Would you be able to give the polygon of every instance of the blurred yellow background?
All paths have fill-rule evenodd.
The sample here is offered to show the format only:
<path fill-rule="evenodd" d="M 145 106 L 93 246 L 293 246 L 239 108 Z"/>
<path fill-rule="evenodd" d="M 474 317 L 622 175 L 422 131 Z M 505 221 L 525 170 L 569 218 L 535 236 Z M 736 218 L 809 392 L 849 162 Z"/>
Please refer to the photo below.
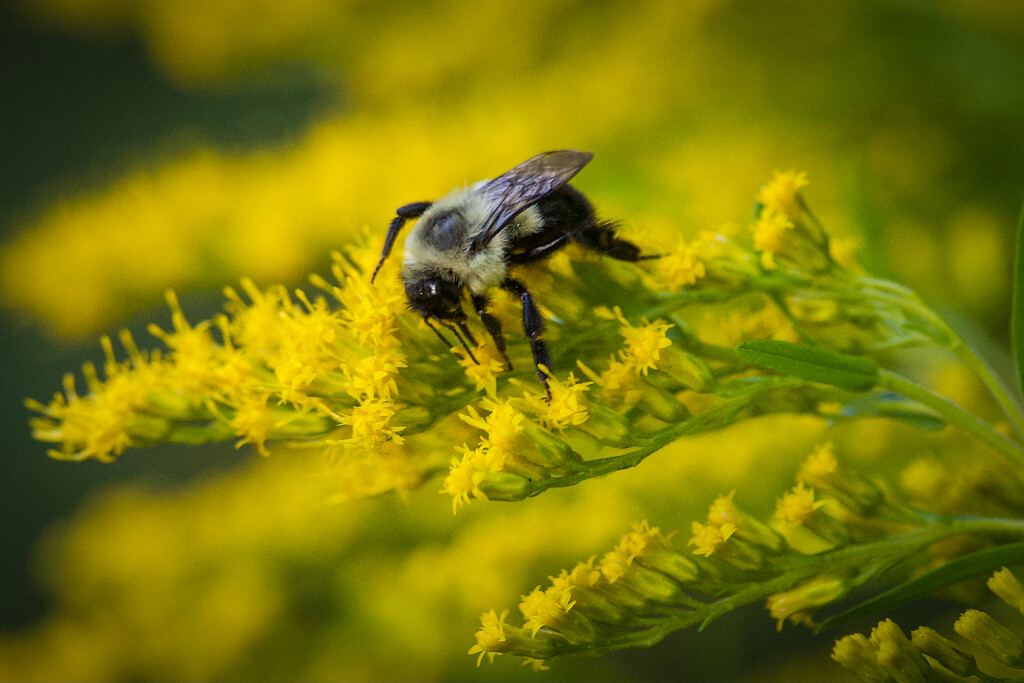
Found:
<path fill-rule="evenodd" d="M 1012 234 L 1024 190 L 1024 5 L 993 0 L 812 2 L 666 1 L 330 2 L 326 0 L 22 0 L 3 7 L 7 181 L 0 188 L 4 241 L 0 259 L 4 378 L 4 518 L 13 536 L 4 553 L 0 677 L 105 680 L 120 678 L 430 680 L 519 678 L 527 674 L 510 661 L 475 669 L 466 654 L 481 611 L 510 604 L 558 569 L 605 550 L 637 519 L 682 529 L 717 495 L 733 489 L 752 511 L 769 509 L 822 428 L 817 423 L 757 424 L 672 448 L 633 471 L 513 505 L 477 503 L 456 518 L 432 484 L 410 496 L 324 509 L 324 485 L 298 455 L 173 448 L 128 454 L 114 465 L 52 463 L 28 436 L 23 396 L 46 399 L 83 357 L 99 358 L 96 335 L 164 316 L 161 292 L 173 286 L 195 320 L 216 310 L 219 289 L 243 276 L 295 286 L 328 263 L 328 252 L 365 230 L 383 230 L 396 207 L 499 172 L 546 148 L 579 148 L 597 155 L 577 182 L 607 217 L 620 218 L 634 236 L 668 224 L 683 235 L 749 220 L 758 188 L 777 168 L 809 171 L 808 199 L 830 232 L 855 238 L 870 269 L 916 287 L 927 300 L 971 323 L 966 334 L 1001 355 L 1009 309 Z M 698 634 L 680 634 L 652 651 L 552 664 L 558 679 L 650 680 L 839 677 L 826 658 L 831 641 L 794 630 L 777 637 L 766 612 L 755 610 Z M 907 434 L 874 430 L 855 439 L 867 460 Z M 26 593 L 31 567 L 41 567 L 45 590 Z M 70 514 L 71 520 L 34 545 L 42 527 Z"/>

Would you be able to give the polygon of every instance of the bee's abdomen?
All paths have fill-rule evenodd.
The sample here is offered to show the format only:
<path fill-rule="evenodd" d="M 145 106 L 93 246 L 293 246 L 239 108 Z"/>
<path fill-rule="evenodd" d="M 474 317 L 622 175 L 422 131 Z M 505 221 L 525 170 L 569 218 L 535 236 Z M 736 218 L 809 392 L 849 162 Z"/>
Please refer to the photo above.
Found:
<path fill-rule="evenodd" d="M 583 193 L 570 185 L 566 184 L 547 195 L 537 202 L 536 206 L 540 212 L 545 227 L 556 223 L 563 231 L 570 232 L 590 227 L 596 224 L 596 216 L 593 206 Z"/>

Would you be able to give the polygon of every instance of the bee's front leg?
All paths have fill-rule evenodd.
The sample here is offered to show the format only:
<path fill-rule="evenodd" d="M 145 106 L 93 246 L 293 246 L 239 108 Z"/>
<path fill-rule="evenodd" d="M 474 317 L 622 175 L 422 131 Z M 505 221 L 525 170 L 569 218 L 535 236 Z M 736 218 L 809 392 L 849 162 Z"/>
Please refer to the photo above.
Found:
<path fill-rule="evenodd" d="M 543 330 L 543 318 L 530 293 L 522 283 L 512 278 L 507 278 L 500 286 L 519 298 L 523 309 L 523 323 L 524 331 L 530 341 L 532 354 L 538 375 L 550 400 L 551 395 L 548 376 L 551 371 L 551 359 L 545 344 L 541 338 Z"/>
<path fill-rule="evenodd" d="M 505 363 L 505 370 L 510 372 L 513 368 L 506 351 L 506 342 L 499 319 L 487 310 L 489 303 L 488 297 L 484 295 L 471 294 L 471 298 L 477 313 L 485 327 L 495 344 Z"/>

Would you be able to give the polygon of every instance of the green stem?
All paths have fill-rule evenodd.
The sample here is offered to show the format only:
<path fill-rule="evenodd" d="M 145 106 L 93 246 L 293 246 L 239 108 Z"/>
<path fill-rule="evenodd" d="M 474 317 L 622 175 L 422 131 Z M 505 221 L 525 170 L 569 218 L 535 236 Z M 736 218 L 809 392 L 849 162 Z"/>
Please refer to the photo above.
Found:
<path fill-rule="evenodd" d="M 762 394 L 780 388 L 806 384 L 801 380 L 784 377 L 774 377 L 751 386 L 738 395 L 698 415 L 650 434 L 647 441 L 641 446 L 621 455 L 590 460 L 574 464 L 574 474 L 544 479 L 533 482 L 525 496 L 534 496 L 550 488 L 569 487 L 589 479 L 636 466 L 650 455 L 683 436 L 697 434 L 721 428 L 731 423 L 736 414 Z"/>
<path fill-rule="evenodd" d="M 938 329 L 949 340 L 948 347 L 981 379 L 1019 435 L 1024 438 L 1024 412 L 1006 385 L 983 359 L 936 313 L 925 305 L 913 291 L 899 285 L 883 280 L 861 278 L 860 282 L 869 296 L 897 305 L 912 315 L 924 320 Z"/>
<path fill-rule="evenodd" d="M 978 355 L 970 346 L 951 330 L 948 331 L 954 339 L 952 349 L 978 376 L 990 391 L 1019 436 L 1024 437 L 1024 414 L 1005 384 L 995 373 L 985 360 Z"/>
<path fill-rule="evenodd" d="M 995 431 L 990 426 L 948 399 L 933 393 L 927 389 L 892 371 L 881 369 L 879 376 L 879 385 L 922 404 L 936 411 L 951 423 L 956 425 L 1005 456 L 1017 466 L 1024 466 L 1024 450 L 1017 444 Z"/>

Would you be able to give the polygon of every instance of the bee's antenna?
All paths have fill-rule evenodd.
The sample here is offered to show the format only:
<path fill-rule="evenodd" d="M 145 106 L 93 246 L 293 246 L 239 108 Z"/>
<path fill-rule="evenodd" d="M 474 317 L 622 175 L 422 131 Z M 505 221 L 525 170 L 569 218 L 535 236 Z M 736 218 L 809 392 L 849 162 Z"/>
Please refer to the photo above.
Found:
<path fill-rule="evenodd" d="M 441 324 L 451 331 L 452 331 L 465 350 L 468 356 L 474 363 L 478 365 L 480 364 L 474 355 L 469 345 L 466 340 L 456 327 L 442 320 Z M 459 328 L 468 333 L 468 329 L 465 328 L 465 323 L 459 323 Z"/>
<path fill-rule="evenodd" d="M 458 330 L 452 325 L 442 320 L 438 319 L 436 320 L 447 329 L 451 331 L 464 348 L 470 358 L 475 364 L 479 365 L 479 361 L 475 357 L 465 339 L 460 335 Z M 449 349 L 456 347 L 448 341 L 433 324 L 428 317 L 423 319 L 427 325 Z"/>
<path fill-rule="evenodd" d="M 429 318 L 424 317 L 423 319 L 425 323 L 438 337 L 448 348 L 452 348 L 453 346 L 440 332 L 431 322 Z"/>
<path fill-rule="evenodd" d="M 459 329 L 466 338 L 470 344 L 474 347 L 478 346 L 477 342 L 464 321 L 459 321 L 458 324 Z"/>
<path fill-rule="evenodd" d="M 381 257 L 371 277 L 371 284 L 373 283 L 384 262 L 392 250 L 395 241 L 406 220 L 413 218 L 418 218 L 431 204 L 431 202 L 415 202 L 403 206 L 396 209 L 396 216 L 389 225 L 382 251 Z"/>

